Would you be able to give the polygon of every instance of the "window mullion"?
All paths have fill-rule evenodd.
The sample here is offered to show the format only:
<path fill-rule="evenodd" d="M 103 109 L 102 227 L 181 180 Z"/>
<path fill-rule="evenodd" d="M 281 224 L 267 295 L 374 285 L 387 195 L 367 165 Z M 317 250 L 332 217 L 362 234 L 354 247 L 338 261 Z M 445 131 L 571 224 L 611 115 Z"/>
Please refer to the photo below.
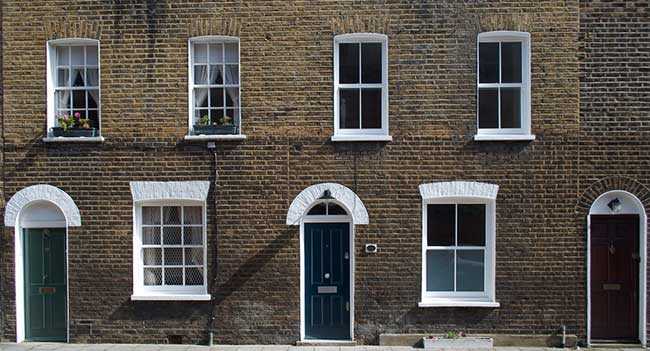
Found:
<path fill-rule="evenodd" d="M 361 42 L 358 43 L 359 57 L 359 64 L 358 68 L 359 72 L 358 78 L 358 82 L 360 86 L 359 89 L 359 129 L 363 129 L 362 120 L 362 91 L 361 87 L 363 83 L 362 78 L 362 50 L 361 46 L 362 46 Z"/>
<path fill-rule="evenodd" d="M 226 110 L 226 97 L 227 97 L 225 84 L 226 86 L 226 80 L 225 76 L 226 76 L 225 72 L 226 68 L 226 63 L 225 56 L 226 58 L 225 49 L 225 42 L 221 44 L 222 54 L 222 83 L 224 87 L 223 87 L 222 91 L 223 99 L 222 97 L 223 105 L 223 113 L 224 119 L 223 119 L 225 122 Z"/>
<path fill-rule="evenodd" d="M 502 59 L 501 42 L 499 42 L 498 44 L 499 50 L 498 48 L 498 53 L 499 75 L 499 87 L 497 88 L 498 92 L 498 99 L 497 103 L 498 107 L 497 118 L 498 124 L 498 128 L 501 129 L 501 96 L 500 98 L 501 93 L 502 73 Z"/>
<path fill-rule="evenodd" d="M 160 206 L 160 221 L 161 225 L 160 228 L 160 232 L 161 240 L 160 238 L 161 252 L 161 284 L 159 285 L 164 286 L 165 284 L 165 268 L 164 270 L 165 264 L 164 252 L 163 231 L 163 225 L 164 221 L 163 214 L 164 216 L 163 210 L 163 206 Z"/>
<path fill-rule="evenodd" d="M 454 244 L 457 248 L 458 244 L 458 204 L 454 204 L 454 220 L 455 224 L 454 233 Z M 457 251 L 454 247 L 453 251 L 454 257 L 454 265 L 453 263 L 454 271 L 454 292 L 458 291 L 457 290 Z"/>
<path fill-rule="evenodd" d="M 185 286 L 185 268 L 184 266 L 186 261 L 185 257 L 184 240 L 184 207 L 186 206 L 181 206 L 180 220 L 181 226 L 181 246 L 182 260 L 181 264 L 182 268 L 182 281 L 181 285 Z"/>

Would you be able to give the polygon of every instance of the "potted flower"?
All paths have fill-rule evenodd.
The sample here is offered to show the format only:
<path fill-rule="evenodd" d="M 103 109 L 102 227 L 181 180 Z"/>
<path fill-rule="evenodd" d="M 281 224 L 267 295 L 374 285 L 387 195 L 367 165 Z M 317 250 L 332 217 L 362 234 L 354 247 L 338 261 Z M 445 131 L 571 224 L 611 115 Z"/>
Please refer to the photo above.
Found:
<path fill-rule="evenodd" d="M 450 348 L 473 349 L 489 349 L 493 348 L 493 339 L 489 337 L 469 337 L 463 332 L 450 331 L 442 335 L 431 335 L 423 338 L 422 341 L 425 349 L 446 349 Z"/>
<path fill-rule="evenodd" d="M 233 117 L 225 115 L 221 117 L 214 121 L 211 121 L 209 116 L 207 114 L 202 116 L 198 122 L 194 124 L 193 129 L 194 134 L 198 135 L 202 134 L 207 135 L 222 134 L 237 134 L 237 128 L 233 122 Z"/>
<path fill-rule="evenodd" d="M 77 112 L 73 115 L 63 114 L 57 118 L 58 123 L 58 127 L 51 128 L 53 137 L 92 137 L 96 136 L 96 129 L 91 127 L 91 121 L 86 118 L 81 118 L 81 113 Z"/>

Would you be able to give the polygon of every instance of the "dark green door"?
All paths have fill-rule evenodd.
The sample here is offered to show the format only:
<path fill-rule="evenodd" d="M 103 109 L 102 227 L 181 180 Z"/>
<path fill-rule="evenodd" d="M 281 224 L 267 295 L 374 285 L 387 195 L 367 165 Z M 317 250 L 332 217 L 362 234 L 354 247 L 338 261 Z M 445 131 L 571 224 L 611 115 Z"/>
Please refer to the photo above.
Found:
<path fill-rule="evenodd" d="M 305 339 L 319 339 L 350 340 L 350 276 L 349 223 L 306 223 L 304 228 L 305 242 Z"/>
<path fill-rule="evenodd" d="M 54 229 L 24 229 L 25 291 L 26 339 L 33 341 L 66 341 L 67 328 L 66 303 L 67 286 L 66 281 L 66 238 L 65 229 L 61 228 Z"/>

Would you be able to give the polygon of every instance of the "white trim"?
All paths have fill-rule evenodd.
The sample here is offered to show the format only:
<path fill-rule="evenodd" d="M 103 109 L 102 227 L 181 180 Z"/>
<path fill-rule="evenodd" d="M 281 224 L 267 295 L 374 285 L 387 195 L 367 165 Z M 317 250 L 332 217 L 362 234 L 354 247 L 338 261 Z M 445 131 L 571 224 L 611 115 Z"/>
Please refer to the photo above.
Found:
<path fill-rule="evenodd" d="M 389 134 L 389 103 L 388 80 L 388 36 L 384 34 L 372 33 L 352 33 L 350 34 L 343 34 L 335 36 L 333 40 L 333 78 L 334 82 L 333 89 L 334 111 L 333 115 L 334 121 L 334 134 L 331 141 L 391 141 Z M 365 129 L 361 128 L 361 123 L 359 129 L 346 129 L 340 128 L 339 117 L 339 89 L 343 87 L 355 87 L 359 88 L 363 86 L 381 88 L 382 90 L 382 105 L 381 128 Z M 363 84 L 361 81 L 357 84 L 343 84 L 339 83 L 339 43 L 362 43 L 364 42 L 379 42 L 382 46 L 382 82 L 375 84 Z"/>
<path fill-rule="evenodd" d="M 475 301 L 469 300 L 447 299 L 428 299 L 418 303 L 418 307 L 424 308 L 431 307 L 475 307 L 496 308 L 500 307 L 500 303 L 491 301 Z"/>
<path fill-rule="evenodd" d="M 477 103 L 476 112 L 476 120 L 477 132 L 474 140 L 481 141 L 503 141 L 526 140 L 533 140 L 534 136 L 531 132 L 531 44 L 530 33 L 514 31 L 494 31 L 479 33 L 476 45 L 476 99 Z M 511 86 L 521 87 L 521 99 L 520 103 L 521 113 L 521 128 L 479 128 L 479 113 L 478 102 L 479 88 L 484 87 L 491 87 L 508 86 L 510 83 L 480 83 L 479 78 L 480 67 L 479 56 L 479 51 L 480 43 L 493 42 L 499 43 L 503 41 L 512 42 L 521 42 L 522 52 L 522 79 L 521 83 L 512 83 Z M 514 138 L 513 135 L 521 135 L 523 138 Z M 501 65 L 501 56 L 498 64 Z M 497 135 L 503 135 L 500 139 Z M 500 122 L 500 111 L 498 118 Z"/>
<path fill-rule="evenodd" d="M 130 182 L 131 191 L 134 202 L 168 200 L 192 200 L 205 202 L 206 201 L 210 185 L 209 181 L 189 181 L 167 182 L 158 182 L 138 181 L 136 182 Z"/>
<path fill-rule="evenodd" d="M 185 137 L 186 140 L 241 140 L 247 137 L 241 133 L 242 131 L 241 119 L 242 121 L 242 106 L 241 83 L 241 45 L 239 37 L 218 35 L 211 35 L 207 36 L 202 36 L 192 37 L 188 39 L 188 103 L 188 133 Z M 203 135 L 193 135 L 194 115 L 194 96 L 193 92 L 194 86 L 194 69 L 193 44 L 212 44 L 237 43 L 238 57 L 237 65 L 238 71 L 238 82 L 236 85 L 238 89 L 239 99 L 237 122 L 238 134 L 228 135 L 232 138 L 225 138 L 224 135 L 210 136 L 208 137 L 215 137 L 214 139 L 210 138 L 202 139 Z M 225 54 L 222 61 L 225 65 Z M 224 100 L 224 114 L 225 112 L 225 98 Z M 225 86 L 225 76 L 223 82 Z M 207 63 L 209 70 L 209 63 Z"/>
<path fill-rule="evenodd" d="M 247 139 L 247 136 L 244 134 L 222 135 L 206 135 L 200 134 L 202 135 L 185 135 L 183 140 L 200 142 L 207 141 L 239 141 Z"/>
<path fill-rule="evenodd" d="M 211 294 L 134 294 L 130 296 L 132 301 L 211 301 Z"/>
<path fill-rule="evenodd" d="M 621 190 L 613 190 L 601 194 L 592 204 L 587 219 L 587 329 L 587 343 L 590 347 L 592 342 L 591 337 L 591 215 L 603 215 L 634 214 L 639 215 L 639 249 L 640 253 L 639 272 L 639 309 L 638 313 L 639 317 L 638 323 L 639 327 L 638 331 L 640 342 L 644 348 L 647 344 L 646 326 L 647 320 L 647 294 L 646 290 L 647 282 L 647 215 L 642 202 L 633 194 L 629 192 Z M 620 211 L 614 212 L 607 208 L 607 203 L 616 197 L 622 202 L 622 207 Z"/>
<path fill-rule="evenodd" d="M 368 213 L 360 198 L 350 189 L 338 183 L 319 183 L 308 187 L 295 197 L 290 206 L 287 214 L 286 225 L 299 225 L 302 218 L 310 207 L 322 196 L 325 190 L 330 190 L 331 196 L 339 202 L 350 214 L 355 225 L 360 224 L 369 224 L 369 218 Z"/>
<path fill-rule="evenodd" d="M 28 205 L 36 201 L 47 201 L 52 203 L 60 209 L 65 216 L 68 226 L 80 226 L 81 222 L 79 210 L 71 197 L 62 190 L 53 186 L 46 184 L 37 184 L 25 188 L 15 193 L 7 203 L 5 207 L 5 214 L 4 218 L 5 226 L 12 227 L 19 227 L 18 219 L 20 212 Z"/>
<path fill-rule="evenodd" d="M 85 137 L 81 136 L 83 137 L 46 137 L 42 139 L 43 142 L 48 143 L 56 143 L 77 142 L 100 143 L 105 141 L 104 137 L 100 136 L 96 137 Z"/>
<path fill-rule="evenodd" d="M 50 135 L 50 129 L 56 125 L 55 96 L 55 89 L 54 76 L 56 73 L 56 46 L 86 46 L 97 45 L 97 57 L 98 83 L 97 88 L 99 96 L 97 103 L 97 118 L 98 122 L 97 131 L 101 136 L 102 131 L 101 124 L 101 97 L 102 93 L 101 84 L 101 52 L 100 41 L 96 39 L 72 37 L 72 38 L 53 39 L 46 42 L 46 98 L 46 127 L 45 136 Z M 44 137 L 43 142 L 65 141 L 54 137 Z M 77 137 L 66 137 L 63 139 L 77 139 Z M 91 141 L 95 142 L 100 140 L 83 140 L 86 141 Z M 89 139 L 101 138 L 99 137 L 94 137 Z M 69 72 L 70 76 L 73 73 Z"/>
<path fill-rule="evenodd" d="M 438 182 L 421 184 L 419 187 L 420 194 L 423 200 L 430 199 L 450 197 L 473 198 L 496 199 L 499 188 L 498 185 L 486 183 L 467 181 L 453 181 L 449 182 Z"/>

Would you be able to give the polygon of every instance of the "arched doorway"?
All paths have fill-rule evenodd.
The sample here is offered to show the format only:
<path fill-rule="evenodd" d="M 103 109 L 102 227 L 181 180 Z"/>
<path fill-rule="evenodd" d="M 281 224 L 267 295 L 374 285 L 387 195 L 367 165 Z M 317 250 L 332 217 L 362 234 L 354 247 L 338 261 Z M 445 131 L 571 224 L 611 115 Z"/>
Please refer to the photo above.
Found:
<path fill-rule="evenodd" d="M 368 215 L 364 205 L 355 193 L 348 188 L 336 183 L 323 183 L 314 185 L 304 190 L 295 198 L 290 207 L 287 218 L 287 225 L 300 225 L 300 299 L 301 321 L 300 330 L 301 340 L 332 340 L 349 341 L 354 337 L 354 224 L 368 224 Z"/>
<path fill-rule="evenodd" d="M 645 345 L 646 277 L 646 227 L 647 219 L 644 207 L 637 197 L 626 191 L 615 190 L 604 193 L 593 202 L 588 215 L 588 269 L 587 273 L 588 287 L 588 342 L 610 341 L 625 342 L 640 342 Z"/>
<path fill-rule="evenodd" d="M 5 214 L 5 226 L 14 227 L 16 328 L 16 341 L 68 341 L 68 289 L 67 240 L 67 227 L 80 225 L 80 217 L 78 209 L 68 194 L 53 186 L 42 184 L 28 187 L 16 193 L 7 204 Z"/>

